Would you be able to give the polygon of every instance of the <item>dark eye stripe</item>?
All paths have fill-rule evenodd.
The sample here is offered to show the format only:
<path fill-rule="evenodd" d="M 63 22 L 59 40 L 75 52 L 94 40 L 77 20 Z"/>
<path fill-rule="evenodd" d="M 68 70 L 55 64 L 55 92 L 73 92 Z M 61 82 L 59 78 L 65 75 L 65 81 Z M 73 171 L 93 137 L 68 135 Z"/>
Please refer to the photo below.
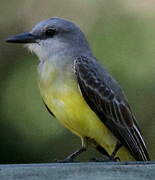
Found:
<path fill-rule="evenodd" d="M 46 37 L 52 37 L 57 34 L 57 30 L 55 29 L 50 28 L 50 29 L 45 30 L 45 32 L 44 32 Z"/>

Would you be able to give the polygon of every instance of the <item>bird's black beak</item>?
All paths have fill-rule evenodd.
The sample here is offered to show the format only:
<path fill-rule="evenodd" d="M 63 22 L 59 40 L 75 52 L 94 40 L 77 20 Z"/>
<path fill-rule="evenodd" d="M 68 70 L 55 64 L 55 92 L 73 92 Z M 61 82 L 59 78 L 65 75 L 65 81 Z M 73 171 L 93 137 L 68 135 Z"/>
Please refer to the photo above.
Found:
<path fill-rule="evenodd" d="M 36 43 L 36 40 L 39 38 L 37 36 L 32 34 L 28 32 L 23 33 L 19 34 L 18 34 L 14 36 L 12 36 L 7 39 L 6 38 L 6 42 L 13 43 Z"/>

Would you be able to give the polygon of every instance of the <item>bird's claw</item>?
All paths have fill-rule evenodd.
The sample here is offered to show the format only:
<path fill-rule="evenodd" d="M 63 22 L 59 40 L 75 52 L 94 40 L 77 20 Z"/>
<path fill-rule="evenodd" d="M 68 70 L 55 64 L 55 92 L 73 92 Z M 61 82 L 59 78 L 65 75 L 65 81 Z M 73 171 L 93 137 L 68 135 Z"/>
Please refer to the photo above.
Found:
<path fill-rule="evenodd" d="M 75 163 L 79 161 L 76 161 L 72 158 L 66 158 L 63 160 L 56 160 L 53 162 L 58 163 Z"/>
<path fill-rule="evenodd" d="M 110 157 L 106 159 L 99 159 L 95 157 L 91 158 L 90 161 L 93 162 L 116 162 L 120 161 L 120 158 L 118 157 L 111 157 L 113 156 Z"/>

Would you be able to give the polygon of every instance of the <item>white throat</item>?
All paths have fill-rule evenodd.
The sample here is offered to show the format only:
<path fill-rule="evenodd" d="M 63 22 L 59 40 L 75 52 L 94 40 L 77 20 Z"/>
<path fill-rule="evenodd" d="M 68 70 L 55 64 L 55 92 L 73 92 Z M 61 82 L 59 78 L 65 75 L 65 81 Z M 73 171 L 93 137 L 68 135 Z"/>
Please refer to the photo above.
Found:
<path fill-rule="evenodd" d="M 27 46 L 30 51 L 35 53 L 38 57 L 40 61 L 47 61 L 47 60 L 49 61 L 53 59 L 58 59 L 58 57 L 67 55 L 67 52 L 69 52 L 69 49 L 66 43 L 58 41 L 56 38 L 56 40 L 54 39 L 48 39 L 44 40 L 37 41 L 39 42 L 37 43 L 28 44 Z"/>

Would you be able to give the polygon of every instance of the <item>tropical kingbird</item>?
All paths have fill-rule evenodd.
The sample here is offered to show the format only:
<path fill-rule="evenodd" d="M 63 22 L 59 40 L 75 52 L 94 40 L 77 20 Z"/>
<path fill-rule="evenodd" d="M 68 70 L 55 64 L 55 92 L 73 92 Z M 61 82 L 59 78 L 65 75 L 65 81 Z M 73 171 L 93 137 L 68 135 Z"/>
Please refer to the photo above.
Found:
<path fill-rule="evenodd" d="M 121 88 L 118 84 L 107 71 L 96 59 L 93 55 L 86 38 L 82 31 L 73 23 L 67 20 L 59 18 L 51 18 L 38 23 L 31 31 L 13 36 L 7 39 L 7 42 L 16 43 L 25 43 L 29 49 L 35 53 L 39 57 L 40 63 L 38 67 L 39 83 L 40 93 L 47 108 L 51 113 L 55 117 L 67 128 L 82 139 L 82 147 L 66 158 L 65 161 L 69 161 L 74 159 L 78 155 L 87 149 L 88 145 L 90 145 L 97 149 L 102 154 L 107 156 L 112 159 L 118 158 L 122 161 L 130 161 L 134 160 L 141 161 L 145 161 L 149 160 L 148 152 L 136 120 L 134 115 Z"/>

